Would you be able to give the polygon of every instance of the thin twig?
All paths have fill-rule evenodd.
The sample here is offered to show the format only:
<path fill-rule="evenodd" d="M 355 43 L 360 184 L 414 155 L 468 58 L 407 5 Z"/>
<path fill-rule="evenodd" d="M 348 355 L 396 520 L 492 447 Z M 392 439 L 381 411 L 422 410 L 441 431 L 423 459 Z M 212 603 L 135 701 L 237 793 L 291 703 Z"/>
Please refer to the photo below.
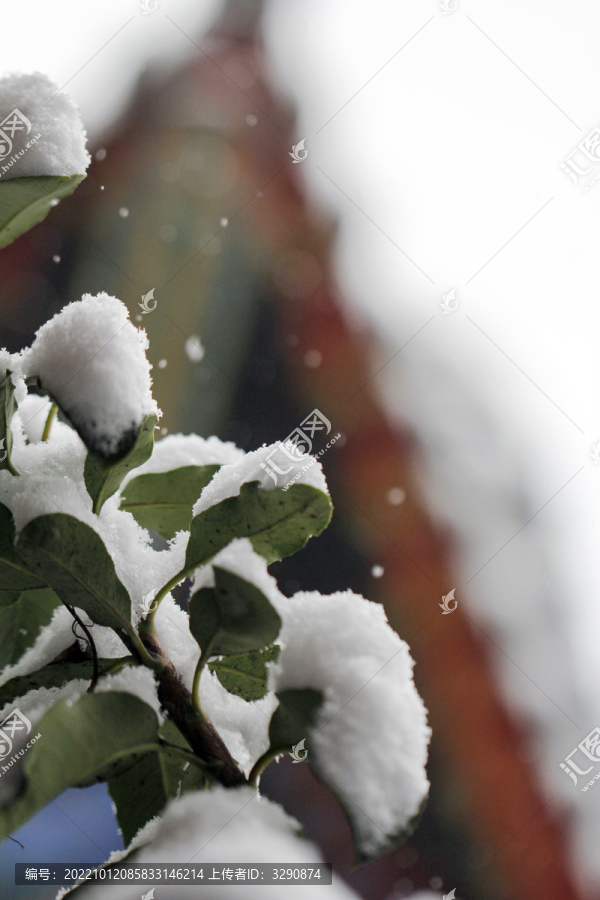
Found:
<path fill-rule="evenodd" d="M 20 841 L 19 841 L 13 837 L 9 834 L 7 834 L 7 837 L 12 841 L 18 844 L 24 851 L 25 847 Z"/>
<path fill-rule="evenodd" d="M 92 680 L 87 690 L 88 693 L 93 693 L 97 683 L 99 674 L 98 657 L 95 643 L 89 630 L 76 612 L 74 608 L 65 603 L 65 605 L 75 620 L 81 627 L 88 641 L 92 653 L 93 663 L 93 671 Z"/>

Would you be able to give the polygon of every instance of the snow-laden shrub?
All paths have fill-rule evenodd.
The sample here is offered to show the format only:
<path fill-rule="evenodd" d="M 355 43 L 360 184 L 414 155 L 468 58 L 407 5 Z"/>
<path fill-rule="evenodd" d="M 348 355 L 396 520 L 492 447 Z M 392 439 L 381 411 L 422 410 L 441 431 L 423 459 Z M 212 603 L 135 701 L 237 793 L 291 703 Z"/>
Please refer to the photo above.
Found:
<path fill-rule="evenodd" d="M 382 607 L 348 591 L 325 597 L 314 591 L 285 598 L 267 565 L 299 550 L 329 524 L 332 507 L 319 461 L 288 451 L 287 487 L 272 483 L 271 446 L 247 453 L 214 437 L 172 435 L 154 445 L 159 411 L 152 396 L 147 334 L 132 325 L 125 305 L 102 293 L 69 305 L 40 328 L 31 347 L 19 354 L 0 353 L 0 838 L 17 829 L 68 787 L 107 782 L 126 849 L 106 862 L 218 862 L 318 863 L 318 852 L 299 835 L 299 825 L 260 795 L 260 777 L 267 764 L 286 753 L 305 761 L 338 798 L 352 825 L 357 861 L 366 861 L 399 845 L 414 827 L 429 791 L 425 768 L 429 735 L 425 710 L 414 686 L 409 648 L 389 626 Z M 0 247 L 40 219 L 39 190 L 47 198 L 67 188 L 43 180 L 69 179 L 88 163 L 85 138 L 72 103 L 62 96 L 44 121 L 50 138 L 32 154 L 27 176 L 0 183 Z M 16 104 L 22 123 L 42 113 L 38 102 L 53 88 L 42 77 L 0 79 L 0 103 Z M 350 897 L 351 891 L 335 881 L 332 887 L 293 887 L 295 896 Z M 187 577 L 194 584 L 187 612 L 176 604 L 170 592 Z M 161 897 L 195 897 L 197 889 L 161 886 Z M 68 893 L 94 900 L 105 887 L 86 884 Z M 138 898 L 138 887 L 110 887 L 115 900 Z M 215 896 L 229 896 L 229 888 L 220 886 Z M 263 888 L 245 887 L 253 897 Z"/>
<path fill-rule="evenodd" d="M 225 805 L 226 789 L 252 797 L 265 765 L 286 751 L 304 759 L 339 798 L 352 824 L 358 860 L 367 860 L 398 845 L 411 830 L 428 792 L 425 764 L 429 734 L 424 707 L 414 687 L 409 649 L 388 625 L 382 607 L 348 591 L 327 597 L 314 592 L 285 598 L 267 569 L 268 564 L 299 549 L 329 523 L 331 504 L 320 464 L 294 463 L 295 483 L 285 491 L 273 486 L 262 464 L 273 448 L 265 447 L 248 454 L 215 438 L 175 435 L 153 444 L 158 411 L 151 396 L 145 334 L 133 327 L 121 302 L 105 295 L 71 304 L 40 329 L 32 346 L 17 357 L 3 356 L 4 447 L 11 446 L 0 471 L 0 573 L 2 646 L 0 704 L 2 718 L 17 708 L 41 737 L 19 762 L 23 782 L 0 812 L 0 830 L 7 835 L 66 787 L 106 780 L 126 844 L 175 797 L 191 794 L 185 805 L 168 807 L 167 823 L 179 808 L 202 814 L 200 833 L 218 820 L 215 790 Z M 187 614 L 174 603 L 169 591 L 189 575 L 195 583 Z M 153 549 L 150 530 L 167 539 L 166 550 Z M 269 807 L 269 828 L 285 820 Z M 23 377 L 36 393 L 24 395 Z"/>

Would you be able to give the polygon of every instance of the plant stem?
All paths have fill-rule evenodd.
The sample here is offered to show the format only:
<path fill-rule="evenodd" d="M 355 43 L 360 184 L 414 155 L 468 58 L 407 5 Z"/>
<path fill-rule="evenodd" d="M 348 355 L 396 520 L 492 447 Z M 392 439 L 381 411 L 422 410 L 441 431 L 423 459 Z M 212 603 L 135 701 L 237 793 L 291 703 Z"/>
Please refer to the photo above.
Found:
<path fill-rule="evenodd" d="M 164 664 L 160 658 L 156 658 L 153 654 L 149 652 L 144 643 L 140 637 L 131 626 L 124 626 L 122 630 L 122 634 L 119 635 L 129 649 L 136 652 L 142 664 L 153 670 L 158 676 L 164 668 Z"/>
<path fill-rule="evenodd" d="M 159 745 L 162 751 L 169 755 L 177 757 L 190 763 L 200 770 L 205 776 L 209 780 L 213 783 L 217 782 L 215 774 L 207 765 L 194 754 L 184 748 L 178 746 L 170 743 L 159 737 Z"/>
<path fill-rule="evenodd" d="M 50 430 L 58 409 L 56 402 L 52 402 L 44 427 L 41 440 L 43 441 L 47 441 L 49 437 Z"/>
<path fill-rule="evenodd" d="M 187 741 L 196 757 L 200 758 L 210 770 L 214 778 L 226 787 L 233 787 L 247 783 L 245 777 L 220 736 L 212 724 L 195 707 L 191 693 L 183 683 L 172 663 L 165 654 L 156 638 L 146 632 L 141 632 L 141 638 L 149 655 L 161 668 L 157 669 L 158 697 L 166 712 Z"/>
<path fill-rule="evenodd" d="M 167 593 L 175 587 L 188 575 L 191 570 L 184 568 L 160 589 L 153 601 L 151 610 L 143 621 L 143 631 L 148 634 L 156 636 L 154 620 L 160 603 Z"/>
<path fill-rule="evenodd" d="M 248 777 L 249 784 L 257 788 L 260 776 L 266 767 L 277 757 L 283 755 L 284 751 L 280 750 L 273 750 L 269 749 L 255 763 Z"/>
<path fill-rule="evenodd" d="M 104 675 L 110 675 L 114 674 L 119 671 L 123 668 L 129 665 L 138 665 L 138 660 L 133 656 L 128 656 L 120 659 L 111 665 L 104 669 Z"/>

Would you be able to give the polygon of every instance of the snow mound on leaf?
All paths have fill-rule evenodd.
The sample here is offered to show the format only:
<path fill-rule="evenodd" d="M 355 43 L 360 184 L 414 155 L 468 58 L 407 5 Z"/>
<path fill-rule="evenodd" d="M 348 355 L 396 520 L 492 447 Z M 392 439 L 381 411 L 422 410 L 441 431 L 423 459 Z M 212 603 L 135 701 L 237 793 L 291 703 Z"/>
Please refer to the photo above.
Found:
<path fill-rule="evenodd" d="M 300 825 L 277 805 L 263 798 L 250 788 L 228 789 L 216 787 L 209 791 L 191 793 L 180 799 L 171 802 L 156 829 L 153 840 L 130 855 L 127 862 L 137 867 L 157 863 L 196 865 L 219 863 L 234 869 L 242 864 L 273 863 L 309 866 L 323 861 L 316 846 L 298 836 Z M 334 876 L 333 885 L 276 887 L 272 889 L 277 900 L 321 900 L 349 900 L 358 896 Z M 233 878 L 232 884 L 214 885 L 205 880 L 201 889 L 202 896 L 208 900 L 239 900 L 240 886 Z M 161 900 L 196 900 L 199 894 L 198 886 L 160 886 Z M 110 900 L 140 900 L 140 887 L 112 884 Z M 247 900 L 262 900 L 271 893 L 269 888 L 244 884 L 242 891 Z M 84 892 L 85 900 L 104 900 L 106 888 L 101 885 L 89 885 Z"/>
<path fill-rule="evenodd" d="M 83 477 L 86 449 L 76 433 L 67 426 L 54 431 L 51 441 L 26 444 L 23 438 L 20 410 L 13 419 L 17 419 L 18 432 L 13 449 L 12 462 L 20 476 L 13 476 L 6 470 L 0 471 L 0 499 L 12 512 L 18 533 L 30 520 L 38 516 L 51 513 L 64 512 L 90 524 L 93 522 L 92 503 L 84 484 Z"/>
<path fill-rule="evenodd" d="M 90 683 L 90 679 L 73 679 L 61 687 L 41 688 L 31 690 L 5 705 L 0 712 L 0 722 L 16 708 L 29 719 L 35 728 L 48 710 L 59 700 L 75 701 L 85 693 Z"/>
<path fill-rule="evenodd" d="M 283 487 L 297 475 L 299 476 L 297 483 L 312 486 L 328 494 L 327 484 L 320 464 L 313 457 L 303 456 L 296 463 L 289 460 L 285 476 L 279 476 L 279 483 L 276 485 L 267 471 L 270 467 L 268 458 L 278 446 L 277 444 L 262 447 L 245 455 L 239 462 L 223 466 L 215 475 L 212 480 L 205 488 L 193 508 L 193 515 L 195 516 L 225 499 L 239 495 L 242 484 L 255 481 L 259 482 L 263 490 L 268 491 L 276 487 Z"/>
<path fill-rule="evenodd" d="M 58 700 L 65 700 L 70 706 L 87 692 L 90 683 L 89 679 L 73 679 L 61 687 L 39 688 L 31 690 L 5 705 L 0 712 L 0 722 L 17 707 L 35 726 Z M 164 721 L 157 693 L 157 684 L 152 672 L 144 667 L 127 666 L 115 674 L 103 676 L 99 679 L 95 689 L 95 693 L 110 692 L 123 692 L 131 694 L 142 700 L 154 710 L 160 723 Z"/>
<path fill-rule="evenodd" d="M 0 673 L 0 686 L 13 678 L 29 674 L 50 663 L 58 655 L 74 643 L 75 638 L 72 630 L 73 618 L 68 610 L 63 605 L 56 609 L 50 622 L 40 632 L 33 646 L 29 648 L 17 662 L 4 668 Z M 123 653 L 118 655 L 126 655 L 127 651 L 122 644 Z"/>
<path fill-rule="evenodd" d="M 253 584 L 261 590 L 281 615 L 281 606 L 285 610 L 288 599 L 279 590 L 276 579 L 268 572 L 266 559 L 254 551 L 251 541 L 246 537 L 234 540 L 216 555 L 210 563 L 197 569 L 194 574 L 194 592 L 204 587 L 214 587 L 215 583 L 213 567 L 225 569 Z"/>
<path fill-rule="evenodd" d="M 274 578 L 268 573 L 266 561 L 254 551 L 249 539 L 235 540 L 195 574 L 195 589 L 214 585 L 213 565 L 228 570 L 259 587 L 280 615 L 284 624 L 277 641 L 283 647 L 278 662 L 269 664 L 269 691 L 311 688 L 321 691 L 325 700 L 316 725 L 309 737 L 309 762 L 345 805 L 356 832 L 360 851 L 367 857 L 381 852 L 387 848 L 387 838 L 399 835 L 417 813 L 429 787 L 425 769 L 430 731 L 427 725 L 426 711 L 414 685 L 412 674 L 413 662 L 408 648 L 388 624 L 383 607 L 349 591 L 322 597 L 318 592 L 300 593 L 289 599 L 280 592 Z"/>
<path fill-rule="evenodd" d="M 117 298 L 102 293 L 96 296 L 85 294 L 81 300 L 69 304 L 38 330 L 34 343 L 25 354 L 25 367 L 28 376 L 38 375 L 43 386 L 56 400 L 61 408 L 69 417 L 87 445 L 106 458 L 121 452 L 148 414 L 160 414 L 151 392 L 150 364 L 146 358 L 147 336 L 130 322 L 127 307 Z"/>
<path fill-rule="evenodd" d="M 15 389 L 15 397 L 18 404 L 26 398 L 27 390 L 22 373 L 23 365 L 23 359 L 22 354 L 11 354 L 5 349 L 0 349 L 0 382 L 2 382 L 6 376 L 7 372 L 11 372 L 11 380 Z"/>
<path fill-rule="evenodd" d="M 10 73 L 0 79 L 0 122 L 16 114 L 15 124 L 22 127 L 14 131 L 11 149 L 4 141 L 6 156 L 0 163 L 0 177 L 5 180 L 16 177 L 33 176 L 85 174 L 91 159 L 86 147 L 86 133 L 76 104 L 67 94 L 59 93 L 59 87 L 44 74 L 38 72 L 27 74 Z M 24 150 L 15 162 L 10 161 Z M 22 117 L 29 121 L 30 129 Z M 2 166 L 9 167 L 5 173 Z"/>
<path fill-rule="evenodd" d="M 126 666 L 113 675 L 109 674 L 99 679 L 95 692 L 124 692 L 132 694 L 144 702 L 154 710 L 161 725 L 164 720 L 157 692 L 158 688 L 157 682 L 153 673 L 150 669 L 142 666 Z"/>
<path fill-rule="evenodd" d="M 360 852 L 366 857 L 382 853 L 388 846 L 388 838 L 399 836 L 419 810 L 429 788 L 425 767 L 430 730 L 427 724 L 425 707 L 415 688 L 412 675 L 413 662 L 408 647 L 389 626 L 383 607 L 347 590 L 325 597 L 316 592 L 298 593 L 281 605 L 279 611 L 284 623 L 280 638 L 283 649 L 277 664 L 271 668 L 271 687 L 276 690 L 313 688 L 322 692 L 325 699 L 316 724 L 309 736 L 309 760 L 314 770 L 337 794 L 352 822 Z"/>
<path fill-rule="evenodd" d="M 205 439 L 196 435 L 173 434 L 166 437 L 156 443 L 151 458 L 141 466 L 131 471 L 124 480 L 122 488 L 132 479 L 142 474 L 165 472 L 187 466 L 221 465 L 237 463 L 246 456 L 244 451 L 238 448 L 231 442 L 224 442 L 214 436 Z"/>
<path fill-rule="evenodd" d="M 115 566 L 116 575 L 128 591 L 131 599 L 132 622 L 135 626 L 147 612 L 143 605 L 144 599 L 152 591 L 156 592 L 183 567 L 188 534 L 182 532 L 171 541 L 166 549 L 154 550 L 148 532 L 138 524 L 129 512 L 119 509 L 119 497 L 115 495 L 107 500 L 98 517 L 92 513 L 92 502 L 85 485 L 83 471 L 87 451 L 77 433 L 62 423 L 54 421 L 48 442 L 26 443 L 20 418 L 27 419 L 29 409 L 36 410 L 26 399 L 13 419 L 19 423 L 11 460 L 20 474 L 17 478 L 6 470 L 0 471 L 0 501 L 12 511 L 17 534 L 32 520 L 42 515 L 62 513 L 72 516 L 90 527 L 100 536 Z M 127 655 L 124 647 L 111 629 L 95 626 L 94 634 L 99 650 L 106 645 L 104 656 Z M 68 640 L 56 649 L 55 655 L 74 641 L 60 624 L 61 641 Z M 44 651 L 42 664 L 49 662 Z M 47 627 L 53 632 L 57 622 Z"/>

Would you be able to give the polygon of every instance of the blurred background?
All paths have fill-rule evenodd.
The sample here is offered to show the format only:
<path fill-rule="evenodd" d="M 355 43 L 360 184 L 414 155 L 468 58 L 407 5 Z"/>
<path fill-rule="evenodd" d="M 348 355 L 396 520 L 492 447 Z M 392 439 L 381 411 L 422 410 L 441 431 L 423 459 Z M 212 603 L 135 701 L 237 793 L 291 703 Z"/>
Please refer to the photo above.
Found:
<path fill-rule="evenodd" d="M 30 344 L 35 330 L 66 303 L 102 291 L 120 297 L 149 336 L 155 395 L 164 413 L 161 432 L 216 434 L 248 450 L 286 437 L 316 406 L 343 436 L 322 458 L 336 509 L 331 527 L 296 556 L 270 567 L 283 591 L 352 589 L 384 604 L 389 620 L 410 646 L 433 731 L 429 767 L 431 800 L 416 833 L 401 850 L 361 869 L 353 869 L 349 831 L 339 806 L 304 766 L 285 761 L 268 769 L 261 786 L 299 820 L 343 877 L 365 898 L 402 898 L 421 888 L 455 893 L 465 900 L 573 900 L 600 897 L 600 787 L 583 794 L 559 765 L 600 722 L 600 533 L 599 282 L 600 190 L 560 166 L 599 123 L 597 40 L 600 10 L 594 0 L 507 0 L 501 5 L 485 0 L 269 0 L 104 0 L 31 0 L 26 6 L 3 4 L 3 71 L 44 71 L 81 106 L 93 159 L 86 181 L 41 224 L 0 253 L 0 345 L 14 352 Z M 49 886 L 14 887 L 14 861 L 102 862 L 121 843 L 105 788 L 67 791 L 19 832 L 0 849 L 2 897 L 42 900 L 55 896 Z M 592 178 L 600 159 L 592 136 L 586 163 Z M 438 604 L 453 589 L 459 607 L 446 616 Z M 152 288 L 158 308 L 145 315 L 138 304 Z"/>

